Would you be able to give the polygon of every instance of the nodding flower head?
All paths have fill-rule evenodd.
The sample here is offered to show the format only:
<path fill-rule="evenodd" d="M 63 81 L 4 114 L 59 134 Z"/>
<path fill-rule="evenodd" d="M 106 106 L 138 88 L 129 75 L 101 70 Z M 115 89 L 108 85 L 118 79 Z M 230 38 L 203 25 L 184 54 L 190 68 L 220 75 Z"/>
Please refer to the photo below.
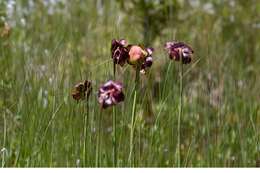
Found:
<path fill-rule="evenodd" d="M 111 55 L 113 60 L 115 64 L 119 64 L 119 65 L 123 66 L 127 60 L 129 56 L 128 51 L 129 53 L 127 46 L 127 41 L 125 39 L 121 39 L 119 40 L 113 39 L 111 45 Z"/>
<path fill-rule="evenodd" d="M 98 102 L 100 103 L 101 107 L 105 109 L 106 108 L 110 106 L 112 106 L 118 104 L 120 102 L 124 101 L 124 96 L 125 98 L 123 91 L 123 87 L 121 83 L 119 82 L 117 82 L 110 80 L 107 82 L 99 88 L 98 95 Z"/>
<path fill-rule="evenodd" d="M 130 48 L 129 52 L 129 56 L 128 63 L 131 65 L 136 65 L 141 64 L 142 61 L 143 63 L 145 56 L 146 58 L 147 52 L 141 47 L 136 45 L 132 45 Z"/>
<path fill-rule="evenodd" d="M 83 100 L 86 98 L 87 98 L 87 101 L 92 91 L 92 86 L 90 81 L 88 80 L 83 81 L 85 82 L 81 82 L 75 85 L 73 90 L 72 92 L 72 96 L 76 101 Z"/>
<path fill-rule="evenodd" d="M 152 54 L 154 50 L 153 48 L 143 48 L 142 46 L 138 46 L 135 45 L 131 46 L 129 52 L 129 56 L 128 63 L 134 67 L 139 67 L 141 73 L 146 73 L 147 68 L 151 67 L 153 62 Z"/>
<path fill-rule="evenodd" d="M 183 64 L 187 64 L 191 62 L 192 58 L 194 52 L 192 48 L 186 44 L 182 42 L 168 42 L 165 44 L 165 48 L 168 52 L 170 60 L 171 59 L 176 60 L 174 61 L 179 61 L 181 60 Z"/>

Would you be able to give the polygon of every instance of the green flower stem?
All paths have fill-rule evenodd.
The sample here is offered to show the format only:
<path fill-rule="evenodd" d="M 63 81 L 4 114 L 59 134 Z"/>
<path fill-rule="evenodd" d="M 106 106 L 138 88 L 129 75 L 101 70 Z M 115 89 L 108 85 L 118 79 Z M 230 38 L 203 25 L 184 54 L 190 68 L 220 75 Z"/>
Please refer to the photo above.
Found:
<path fill-rule="evenodd" d="M 84 116 L 84 137 L 83 152 L 83 166 L 86 167 L 87 165 L 87 161 L 88 163 L 87 158 L 87 147 L 88 139 L 87 135 L 88 127 L 89 111 L 89 101 L 87 101 L 86 106 L 86 114 Z"/>
<path fill-rule="evenodd" d="M 100 167 L 100 146 L 101 140 L 100 142 L 101 138 L 101 128 L 102 112 L 102 108 L 100 108 L 100 111 L 98 119 L 98 131 L 97 138 L 96 153 L 96 160 L 95 165 L 96 167 Z"/>
<path fill-rule="evenodd" d="M 116 63 L 113 63 L 113 75 L 115 81 L 116 78 Z"/>
<path fill-rule="evenodd" d="M 137 98 L 139 86 L 140 78 L 140 69 L 138 68 L 136 68 L 135 85 L 134 95 L 134 99 L 132 109 L 132 115 L 131 124 L 130 141 L 130 151 L 128 160 L 130 167 L 133 167 L 134 165 L 134 159 L 133 155 L 134 145 L 134 128 L 135 126 L 136 112 Z"/>
<path fill-rule="evenodd" d="M 3 147 L 1 151 L 0 152 L 2 152 L 2 168 L 6 167 L 5 166 L 5 160 L 6 148 L 5 150 L 6 144 L 6 140 L 7 132 L 7 128 L 6 123 L 7 125 L 6 120 L 6 115 L 4 112 L 4 131 L 3 135 L 4 133 L 3 142 Z"/>
<path fill-rule="evenodd" d="M 117 143 L 116 132 L 117 134 L 116 130 L 117 132 L 116 121 L 116 109 L 114 105 L 113 110 L 113 118 L 112 116 L 113 122 L 113 126 L 112 124 L 113 128 L 112 140 L 113 148 L 113 167 L 117 167 Z M 116 80 L 116 63 L 113 63 L 113 72 L 114 80 Z"/>
<path fill-rule="evenodd" d="M 179 168 L 181 165 L 181 155 L 180 142 L 181 144 L 180 139 L 180 135 L 181 123 L 181 119 L 183 108 L 183 64 L 181 61 L 180 70 L 180 76 L 179 74 L 180 80 L 180 87 L 179 106 L 178 123 L 178 127 L 177 132 L 178 136 L 177 141 L 178 139 L 177 144 L 177 164 Z"/>
<path fill-rule="evenodd" d="M 113 135 L 112 139 L 113 147 L 113 167 L 117 167 L 117 142 L 116 138 L 117 140 L 116 133 L 116 128 L 117 130 L 116 123 L 116 109 L 117 108 L 113 107 L 113 132 L 112 136 Z"/>

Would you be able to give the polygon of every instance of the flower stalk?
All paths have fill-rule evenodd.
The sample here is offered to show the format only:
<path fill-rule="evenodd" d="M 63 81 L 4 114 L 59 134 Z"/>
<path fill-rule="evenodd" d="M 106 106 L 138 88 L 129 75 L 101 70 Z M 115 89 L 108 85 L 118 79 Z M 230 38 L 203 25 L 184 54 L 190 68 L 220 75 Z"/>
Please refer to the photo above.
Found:
<path fill-rule="evenodd" d="M 130 148 L 129 159 L 128 159 L 130 167 L 133 167 L 134 161 L 133 150 L 134 152 L 134 138 L 135 126 L 136 112 L 137 100 L 138 100 L 137 98 L 139 86 L 140 80 L 140 69 L 139 65 L 136 69 L 135 82 L 134 99 L 132 109 L 131 127 L 130 138 Z"/>
<path fill-rule="evenodd" d="M 112 135 L 113 153 L 113 167 L 117 167 L 117 139 L 116 135 L 117 131 L 116 122 L 116 109 L 117 108 L 113 107 L 112 123 L 113 132 Z M 113 72 L 114 80 L 116 80 L 116 63 L 112 63 L 114 64 L 113 67 Z"/>
<path fill-rule="evenodd" d="M 99 88 L 98 95 L 98 102 L 100 103 L 101 109 L 105 109 L 109 107 L 117 105 L 119 103 L 124 101 L 124 96 L 122 83 L 109 80 Z M 113 107 L 113 130 L 112 137 L 113 151 L 112 156 L 113 154 L 113 166 L 116 167 L 117 165 L 117 150 L 116 131 L 116 109 Z"/>
<path fill-rule="evenodd" d="M 86 114 L 84 114 L 84 137 L 83 152 L 83 166 L 86 167 L 87 165 L 88 160 L 87 159 L 87 150 L 88 146 L 87 148 L 88 140 L 87 133 L 88 129 L 89 111 L 89 102 L 87 102 L 86 105 Z"/>
<path fill-rule="evenodd" d="M 180 81 L 180 89 L 179 89 L 180 91 L 179 100 L 180 98 L 179 103 L 179 107 L 178 120 L 177 135 L 178 133 L 177 144 L 177 164 L 179 168 L 181 165 L 181 151 L 180 146 L 181 142 L 180 138 L 181 128 L 181 118 L 183 110 L 183 63 L 180 63 L 180 71 L 179 75 Z"/>
<path fill-rule="evenodd" d="M 193 56 L 194 51 L 193 50 L 190 46 L 182 42 L 178 42 L 172 41 L 174 42 L 166 42 L 165 46 L 165 50 L 167 50 L 168 54 L 170 59 L 176 61 L 180 61 L 180 69 L 179 73 L 180 83 L 180 87 L 179 92 L 180 90 L 179 99 L 179 108 L 178 117 L 177 136 L 177 145 L 176 154 L 177 166 L 180 167 L 181 165 L 181 146 L 180 148 L 181 142 L 180 136 L 181 130 L 181 118 L 183 110 L 183 65 L 191 63 Z"/>
<path fill-rule="evenodd" d="M 113 119 L 112 117 L 113 121 L 113 135 L 112 133 L 113 137 L 112 135 L 113 150 L 113 167 L 117 167 L 117 138 L 116 134 L 117 132 L 116 119 L 116 109 L 117 108 L 113 107 Z"/>
<path fill-rule="evenodd" d="M 88 139 L 87 135 L 88 127 L 89 107 L 89 98 L 92 91 L 92 82 L 89 80 L 85 80 L 82 82 L 80 82 L 75 85 L 73 89 L 71 94 L 73 98 L 73 99 L 77 101 L 77 103 L 80 101 L 86 100 L 86 109 L 84 106 L 82 111 L 83 119 L 83 140 L 84 138 L 83 145 L 83 150 L 82 154 L 83 166 L 85 167 L 87 163 L 87 147 Z M 85 111 L 86 113 L 86 114 L 84 113 Z"/>
<path fill-rule="evenodd" d="M 101 137 L 101 127 L 102 113 L 102 109 L 100 109 L 100 111 L 98 119 L 98 131 L 97 138 L 96 153 L 96 158 L 95 165 L 96 167 L 100 167 L 100 153 Z"/>

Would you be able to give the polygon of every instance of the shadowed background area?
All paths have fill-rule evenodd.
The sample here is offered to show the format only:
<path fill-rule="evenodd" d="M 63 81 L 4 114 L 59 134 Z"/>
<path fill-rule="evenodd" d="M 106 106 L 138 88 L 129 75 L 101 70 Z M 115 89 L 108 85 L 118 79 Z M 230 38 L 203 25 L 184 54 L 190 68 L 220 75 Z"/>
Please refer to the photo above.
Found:
<path fill-rule="evenodd" d="M 0 160 L 2 167 L 95 167 L 97 131 L 97 117 L 100 107 L 97 101 L 97 91 L 100 85 L 113 77 L 113 65 L 110 49 L 112 39 L 124 38 L 131 43 L 141 43 L 155 48 L 153 65 L 147 74 L 141 76 L 141 100 L 137 110 L 134 156 L 134 167 L 169 167 L 176 166 L 175 152 L 177 143 L 177 121 L 179 97 L 179 63 L 170 60 L 164 49 L 165 42 L 175 40 L 186 42 L 193 47 L 195 54 L 191 64 L 184 66 L 183 114 L 181 125 L 181 166 L 194 167 L 231 167 L 260 166 L 260 25 L 260 4 L 258 0 L 146 0 L 76 0 L 72 1 L 66 0 L 0 0 Z M 135 72 L 129 65 L 122 68 L 118 67 L 118 80 L 123 82 L 126 97 L 124 102 L 117 106 L 118 166 L 128 167 L 130 128 Z M 112 109 L 107 109 L 102 113 L 101 146 L 101 167 L 112 167 Z M 86 101 L 77 103 L 72 99 L 71 90 L 75 84 L 86 79 L 91 80 L 93 84 L 93 91 L 89 99 L 89 113 L 87 119 L 87 134 L 84 134 L 84 119 L 86 115 Z"/>

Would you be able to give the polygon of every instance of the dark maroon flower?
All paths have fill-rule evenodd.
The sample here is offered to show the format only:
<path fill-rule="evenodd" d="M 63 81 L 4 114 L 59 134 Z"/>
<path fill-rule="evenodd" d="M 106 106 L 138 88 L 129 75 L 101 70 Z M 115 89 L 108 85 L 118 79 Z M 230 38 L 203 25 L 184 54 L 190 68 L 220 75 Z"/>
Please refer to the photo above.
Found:
<path fill-rule="evenodd" d="M 168 42 L 165 44 L 165 48 L 168 52 L 170 60 L 171 59 L 176 60 L 174 61 L 179 61 L 181 60 L 183 64 L 187 64 L 191 62 L 192 56 L 194 52 L 191 47 L 186 44 L 182 42 Z"/>
<path fill-rule="evenodd" d="M 107 108 L 107 107 L 115 105 L 119 103 L 120 102 L 124 101 L 124 93 L 122 91 L 123 87 L 121 83 L 119 82 L 115 82 L 111 80 L 110 80 L 107 82 L 102 86 L 100 88 L 98 92 L 98 102 L 101 104 L 102 108 Z"/>
<path fill-rule="evenodd" d="M 129 56 L 128 52 L 129 52 L 128 48 L 127 47 L 127 41 L 125 39 L 121 39 L 119 40 L 113 39 L 111 45 L 111 56 L 115 64 L 120 64 L 118 65 L 123 66 L 127 60 Z"/>
<path fill-rule="evenodd" d="M 83 100 L 87 97 L 87 99 L 88 99 L 91 93 L 92 89 L 91 82 L 87 80 L 83 81 L 85 82 L 81 82 L 75 85 L 73 90 L 72 92 L 72 96 L 76 101 Z"/>

